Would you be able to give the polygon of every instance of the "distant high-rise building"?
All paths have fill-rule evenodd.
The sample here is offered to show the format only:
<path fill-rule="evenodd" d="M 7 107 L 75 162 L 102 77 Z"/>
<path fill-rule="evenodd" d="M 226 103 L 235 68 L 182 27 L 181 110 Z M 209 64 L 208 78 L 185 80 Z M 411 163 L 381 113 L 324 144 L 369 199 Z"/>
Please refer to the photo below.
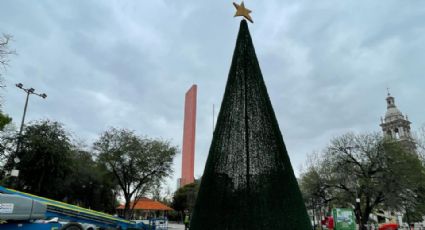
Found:
<path fill-rule="evenodd" d="M 410 126 L 411 122 L 408 119 L 408 115 L 404 116 L 396 106 L 394 97 L 389 93 L 386 99 L 387 103 L 387 111 L 385 115 L 385 118 L 381 119 L 381 123 L 380 125 L 385 136 L 386 137 L 398 141 L 404 145 L 407 149 L 414 152 L 416 149 L 416 145 L 414 140 L 411 135 Z"/>
<path fill-rule="evenodd" d="M 181 177 L 179 181 L 179 187 L 189 184 L 194 182 L 194 166 L 195 144 L 196 116 L 197 90 L 197 85 L 194 84 L 186 93 L 185 98 L 184 126 L 183 135 L 182 160 L 182 173 Z"/>

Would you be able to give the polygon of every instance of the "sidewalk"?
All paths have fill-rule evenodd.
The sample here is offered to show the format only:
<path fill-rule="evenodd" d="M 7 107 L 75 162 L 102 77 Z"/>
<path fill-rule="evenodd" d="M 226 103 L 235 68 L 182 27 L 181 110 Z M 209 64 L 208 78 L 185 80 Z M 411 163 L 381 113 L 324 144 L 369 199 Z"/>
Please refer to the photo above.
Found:
<path fill-rule="evenodd" d="M 169 223 L 168 225 L 168 229 L 171 230 L 184 230 L 184 224 Z"/>

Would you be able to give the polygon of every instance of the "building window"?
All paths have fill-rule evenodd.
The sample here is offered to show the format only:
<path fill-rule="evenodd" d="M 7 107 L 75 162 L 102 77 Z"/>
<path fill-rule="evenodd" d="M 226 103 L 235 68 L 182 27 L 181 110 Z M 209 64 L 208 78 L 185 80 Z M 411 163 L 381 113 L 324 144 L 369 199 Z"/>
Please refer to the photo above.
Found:
<path fill-rule="evenodd" d="M 399 131 L 397 127 L 395 130 L 395 138 L 398 139 L 400 138 Z"/>

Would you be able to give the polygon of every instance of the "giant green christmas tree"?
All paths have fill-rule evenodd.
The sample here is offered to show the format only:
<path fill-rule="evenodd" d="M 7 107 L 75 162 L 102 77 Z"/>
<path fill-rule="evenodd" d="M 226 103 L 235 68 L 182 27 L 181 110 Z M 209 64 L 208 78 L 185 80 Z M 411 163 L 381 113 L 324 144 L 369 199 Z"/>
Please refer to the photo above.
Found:
<path fill-rule="evenodd" d="M 252 42 L 246 21 L 242 19 L 224 96 L 203 176 L 191 223 L 190 230 L 270 230 L 297 229 L 304 230 L 311 229 L 311 225 L 284 143 L 266 88 Z"/>

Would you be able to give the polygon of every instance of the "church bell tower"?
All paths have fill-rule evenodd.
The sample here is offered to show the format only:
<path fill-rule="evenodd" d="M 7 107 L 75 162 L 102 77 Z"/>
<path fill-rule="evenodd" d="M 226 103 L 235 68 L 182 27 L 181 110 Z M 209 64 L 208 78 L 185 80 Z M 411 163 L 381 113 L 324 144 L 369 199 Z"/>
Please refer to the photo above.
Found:
<path fill-rule="evenodd" d="M 408 115 L 404 116 L 396 106 L 394 97 L 388 92 L 388 95 L 386 99 L 387 105 L 387 111 L 385 115 L 385 118 L 381 118 L 381 124 L 382 130 L 386 138 L 393 139 L 393 140 L 401 142 L 403 146 L 407 147 L 407 149 L 414 152 L 416 149 L 416 145 L 413 139 L 411 134 L 410 127 L 411 122 L 408 119 Z"/>

